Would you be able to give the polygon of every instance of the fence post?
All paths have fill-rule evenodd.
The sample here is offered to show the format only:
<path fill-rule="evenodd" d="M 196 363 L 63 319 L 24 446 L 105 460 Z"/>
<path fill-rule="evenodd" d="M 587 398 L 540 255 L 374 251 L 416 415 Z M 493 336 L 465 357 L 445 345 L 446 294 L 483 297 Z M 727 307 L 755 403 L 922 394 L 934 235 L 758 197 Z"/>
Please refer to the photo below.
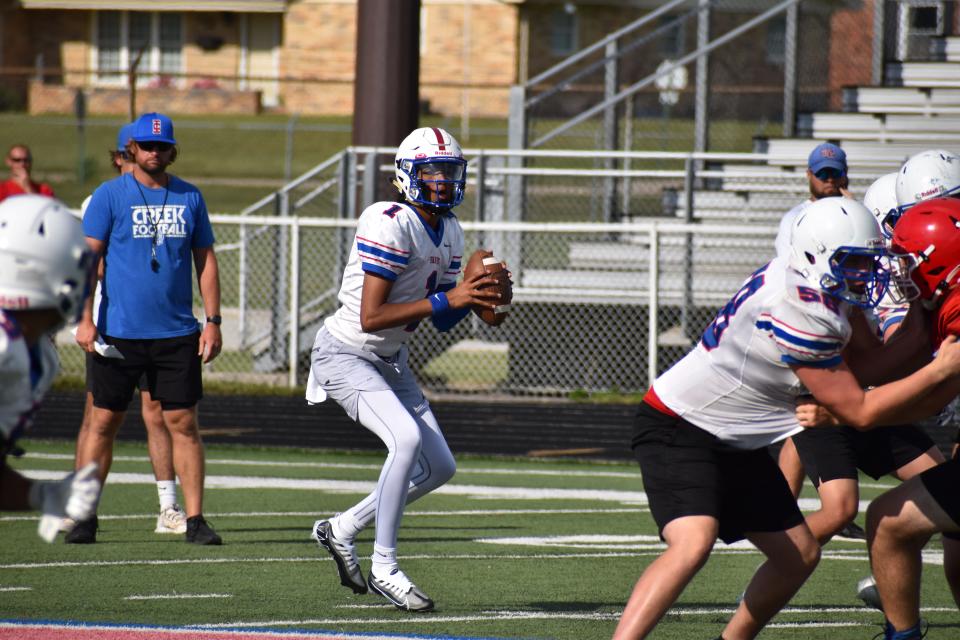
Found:
<path fill-rule="evenodd" d="M 287 295 L 288 281 L 285 276 L 288 266 L 289 243 L 288 230 L 282 225 L 278 225 L 275 237 L 273 275 L 274 273 L 274 285 L 272 289 L 271 320 L 270 367 L 275 368 L 281 365 L 285 359 L 287 333 L 284 320 L 287 312 Z M 285 190 L 277 191 L 275 202 L 275 213 L 278 218 L 284 219 L 289 216 L 289 195 Z"/>
<path fill-rule="evenodd" d="M 683 297 L 681 309 L 681 330 L 684 337 L 689 338 L 691 334 L 691 312 L 693 293 L 693 234 L 687 231 L 684 236 L 683 289 Z M 685 160 L 684 195 L 685 209 L 684 222 L 689 225 L 693 219 L 694 196 L 695 163 L 692 155 L 688 155 Z"/>
<path fill-rule="evenodd" d="M 363 187 L 362 191 L 363 195 L 362 209 L 377 201 L 377 189 L 378 183 L 377 179 L 378 165 L 378 154 L 374 151 L 365 154 L 364 171 L 362 181 Z"/>
<path fill-rule="evenodd" d="M 298 113 L 292 113 L 287 122 L 285 140 L 284 169 L 284 182 L 288 183 L 291 181 L 293 169 L 293 154 L 295 134 L 296 121 L 298 117 Z"/>
<path fill-rule="evenodd" d="M 526 87 L 522 85 L 513 85 L 510 90 L 508 134 L 508 145 L 510 150 L 521 151 L 526 148 L 527 140 Z M 522 175 L 508 175 L 506 181 L 506 193 L 503 219 L 510 221 L 522 221 L 525 217 L 525 181 Z M 511 241 L 515 235 L 518 242 L 504 242 L 501 256 L 515 272 L 519 273 L 522 266 L 520 261 L 519 234 L 509 234 Z M 522 168 L 525 162 L 522 155 L 510 155 L 506 163 L 509 168 Z"/>
<path fill-rule="evenodd" d="M 709 53 L 704 53 L 696 59 L 695 114 L 694 150 L 700 152 L 707 151 L 709 143 Z M 697 26 L 697 48 L 702 50 L 708 46 L 710 38 L 711 0 L 699 0 L 699 10 Z"/>
<path fill-rule="evenodd" d="M 605 49 L 604 76 L 604 101 L 610 101 L 617 94 L 619 81 L 618 43 L 615 39 L 606 44 Z M 611 151 L 616 150 L 618 129 L 617 104 L 612 104 L 604 110 L 603 120 L 602 145 L 604 150 Z M 616 178 L 606 176 L 603 180 L 603 222 L 613 222 L 616 200 Z M 614 169 L 616 161 L 612 158 L 606 158 L 603 162 L 603 167 L 608 170 Z"/>
<path fill-rule="evenodd" d="M 238 330 L 240 338 L 240 347 L 245 349 L 247 337 L 247 292 L 248 280 L 247 273 L 248 265 L 247 244 L 248 240 L 247 233 L 247 224 L 241 224 L 239 229 L 238 270 L 239 307 Z"/>
<path fill-rule="evenodd" d="M 875 86 L 879 86 L 883 84 L 883 67 L 885 56 L 885 8 L 886 0 L 874 0 L 873 29 L 871 66 L 871 83 Z"/>
<path fill-rule="evenodd" d="M 289 309 L 288 378 L 288 386 L 293 387 L 297 386 L 297 370 L 300 340 L 299 321 L 300 293 L 300 227 L 298 218 L 294 217 L 290 226 L 291 245 L 290 260 L 290 305 Z"/>
<path fill-rule="evenodd" d="M 784 63 L 784 94 L 783 123 L 783 136 L 789 138 L 795 135 L 796 114 L 797 68 L 797 57 L 799 10 L 798 3 L 793 3 L 787 8 L 786 17 Z"/>
<path fill-rule="evenodd" d="M 648 386 L 653 384 L 658 372 L 659 328 L 658 324 L 659 282 L 659 235 L 657 226 L 655 224 L 651 227 L 650 234 L 649 265 L 648 270 L 649 274 L 648 297 L 648 323 L 649 327 L 648 340 Z"/>

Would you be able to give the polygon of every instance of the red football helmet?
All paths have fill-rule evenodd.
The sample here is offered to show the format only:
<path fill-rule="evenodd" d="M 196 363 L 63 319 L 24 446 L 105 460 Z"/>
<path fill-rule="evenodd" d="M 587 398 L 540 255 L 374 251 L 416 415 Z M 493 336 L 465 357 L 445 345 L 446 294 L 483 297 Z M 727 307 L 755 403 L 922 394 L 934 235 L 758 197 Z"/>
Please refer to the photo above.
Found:
<path fill-rule="evenodd" d="M 896 225 L 891 243 L 891 252 L 899 263 L 898 283 L 907 299 L 918 297 L 924 301 L 937 302 L 948 292 L 960 283 L 960 200 L 953 198 L 938 198 L 918 203 L 906 211 Z"/>

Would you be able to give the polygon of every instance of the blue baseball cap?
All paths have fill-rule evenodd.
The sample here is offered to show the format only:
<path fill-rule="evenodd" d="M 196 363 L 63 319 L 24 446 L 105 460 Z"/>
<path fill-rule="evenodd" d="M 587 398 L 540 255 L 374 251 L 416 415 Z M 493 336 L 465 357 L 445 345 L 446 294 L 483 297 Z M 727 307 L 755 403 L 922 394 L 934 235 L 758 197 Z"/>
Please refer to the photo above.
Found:
<path fill-rule="evenodd" d="M 813 149 L 808 158 L 808 167 L 813 174 L 824 168 L 832 168 L 843 172 L 847 171 L 846 153 L 839 147 L 830 143 L 821 143 Z"/>
<path fill-rule="evenodd" d="M 177 144 L 174 135 L 173 122 L 168 116 L 155 112 L 142 114 L 134 123 L 133 140 L 137 142 L 163 142 L 173 144 Z"/>
<path fill-rule="evenodd" d="M 118 132 L 116 150 L 119 151 L 125 151 L 128 143 L 134 136 L 135 123 L 131 122 L 121 127 Z"/>

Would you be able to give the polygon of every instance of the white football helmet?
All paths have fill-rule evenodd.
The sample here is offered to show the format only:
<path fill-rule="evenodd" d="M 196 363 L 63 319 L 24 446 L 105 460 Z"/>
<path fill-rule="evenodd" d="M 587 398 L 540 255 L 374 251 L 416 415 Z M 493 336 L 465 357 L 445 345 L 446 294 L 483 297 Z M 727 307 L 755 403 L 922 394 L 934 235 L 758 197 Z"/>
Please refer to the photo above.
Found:
<path fill-rule="evenodd" d="M 0 205 L 0 308 L 7 310 L 42 309 L 57 309 L 65 323 L 78 321 L 89 287 L 89 280 L 93 257 L 89 249 L 80 223 L 61 201 L 41 195 L 17 195 L 5 199 Z"/>
<path fill-rule="evenodd" d="M 896 194 L 896 185 L 899 172 L 893 172 L 880 177 L 874 181 L 864 194 L 863 201 L 864 206 L 872 213 L 879 224 L 883 235 L 888 239 L 892 237 L 894 228 L 901 214 Z"/>
<path fill-rule="evenodd" d="M 902 166 L 898 174 L 896 186 L 896 193 L 901 212 L 919 202 L 940 197 L 960 197 L 960 156 L 945 150 L 928 150 L 910 157 Z"/>
<path fill-rule="evenodd" d="M 788 264 L 798 271 L 815 287 L 860 307 L 874 307 L 879 303 L 887 289 L 889 274 L 886 263 L 886 242 L 874 217 L 863 205 L 852 199 L 841 197 L 831 197 L 814 201 L 798 215 L 791 228 L 791 253 Z"/>
<path fill-rule="evenodd" d="M 395 160 L 395 184 L 409 202 L 430 209 L 448 211 L 459 204 L 463 198 L 466 179 L 466 164 L 461 147 L 455 138 L 444 130 L 436 127 L 423 127 L 415 130 L 406 137 L 398 148 Z"/>

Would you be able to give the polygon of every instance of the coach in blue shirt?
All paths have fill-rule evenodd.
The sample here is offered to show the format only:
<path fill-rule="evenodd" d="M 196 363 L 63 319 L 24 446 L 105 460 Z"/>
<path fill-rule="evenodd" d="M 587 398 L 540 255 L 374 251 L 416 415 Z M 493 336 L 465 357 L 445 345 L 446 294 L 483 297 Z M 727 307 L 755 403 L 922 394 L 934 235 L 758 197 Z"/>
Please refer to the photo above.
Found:
<path fill-rule="evenodd" d="M 174 464 L 182 485 L 187 521 L 186 541 L 199 544 L 221 544 L 221 539 L 202 517 L 204 454 L 196 419 L 197 403 L 202 396 L 201 364 L 212 360 L 221 349 L 219 272 L 213 247 L 214 237 L 203 197 L 196 187 L 166 172 L 178 155 L 172 120 L 161 113 L 146 113 L 136 120 L 128 152 L 137 164 L 133 172 L 103 183 L 93 194 L 82 223 L 91 249 L 104 257 L 103 296 L 97 320 L 93 318 L 89 301 L 75 338 L 82 348 L 94 354 L 90 375 L 94 405 L 89 436 L 78 444 L 77 462 L 98 461 L 103 482 L 110 468 L 113 441 L 141 375 L 145 375 L 152 398 L 160 402 L 173 442 Z M 95 543 L 97 516 L 77 524 L 65 540 L 72 543 Z M 202 329 L 192 312 L 192 262 L 196 267 L 200 291 L 207 317 Z M 98 326 L 102 340 L 118 349 L 124 358 L 108 358 L 95 354 Z"/>

